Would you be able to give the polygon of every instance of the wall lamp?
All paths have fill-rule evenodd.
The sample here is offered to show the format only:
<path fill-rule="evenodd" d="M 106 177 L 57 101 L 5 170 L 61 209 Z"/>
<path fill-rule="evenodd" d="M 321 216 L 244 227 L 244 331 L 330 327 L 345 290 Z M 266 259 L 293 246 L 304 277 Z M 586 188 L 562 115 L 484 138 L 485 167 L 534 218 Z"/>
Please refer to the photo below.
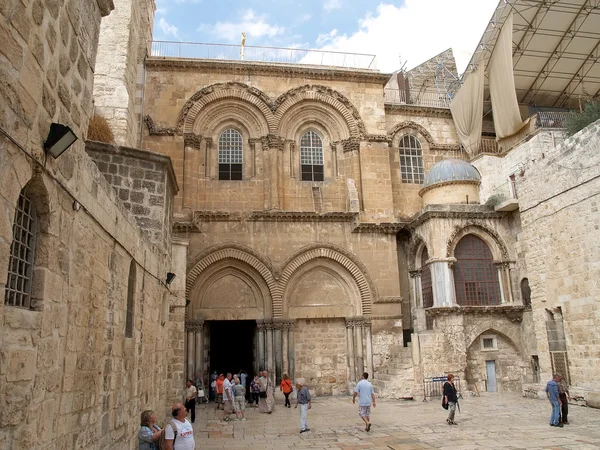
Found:
<path fill-rule="evenodd" d="M 167 272 L 166 281 L 166 285 L 169 286 L 176 276 L 176 274 L 175 273 Z"/>
<path fill-rule="evenodd" d="M 44 144 L 44 150 L 56 159 L 74 143 L 77 139 L 77 137 L 69 127 L 58 123 L 52 123 L 50 129 L 48 136 Z"/>

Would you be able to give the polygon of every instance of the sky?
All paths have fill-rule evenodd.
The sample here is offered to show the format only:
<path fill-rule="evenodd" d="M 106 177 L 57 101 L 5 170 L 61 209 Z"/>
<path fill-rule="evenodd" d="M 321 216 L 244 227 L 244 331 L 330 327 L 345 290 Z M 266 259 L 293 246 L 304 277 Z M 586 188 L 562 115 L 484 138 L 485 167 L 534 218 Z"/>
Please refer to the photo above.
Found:
<path fill-rule="evenodd" d="M 240 44 L 242 30 L 247 33 L 246 45 L 294 48 L 321 49 L 344 52 L 376 54 L 377 68 L 383 72 L 393 72 L 403 66 L 408 70 L 451 47 L 454 53 L 459 73 L 463 72 L 485 29 L 499 0 L 390 0 L 383 2 L 368 0 L 235 0 L 229 1 L 207 0 L 156 0 L 157 7 L 154 28 L 154 40 L 233 44 Z"/>

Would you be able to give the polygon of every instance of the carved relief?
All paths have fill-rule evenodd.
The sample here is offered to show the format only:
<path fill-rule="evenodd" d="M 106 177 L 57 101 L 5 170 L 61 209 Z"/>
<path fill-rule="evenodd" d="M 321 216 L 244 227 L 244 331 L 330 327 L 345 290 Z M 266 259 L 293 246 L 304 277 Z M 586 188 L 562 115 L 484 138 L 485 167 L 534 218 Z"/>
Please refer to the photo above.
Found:
<path fill-rule="evenodd" d="M 421 125 L 412 121 L 405 121 L 400 123 L 399 123 L 388 133 L 388 137 L 394 146 L 398 146 L 399 138 L 403 135 L 402 131 L 406 129 L 410 129 L 420 134 L 427 142 L 431 150 L 456 151 L 460 150 L 460 145 L 442 144 L 436 143 L 430 133 Z"/>
<path fill-rule="evenodd" d="M 194 133 L 185 133 L 184 136 L 184 146 L 187 147 L 193 148 L 198 150 L 201 148 L 202 136 Z"/>
<path fill-rule="evenodd" d="M 148 127 L 149 135 L 164 136 L 171 136 L 177 134 L 177 129 L 175 128 L 161 127 L 157 126 L 149 115 L 144 115 L 144 121 Z"/>

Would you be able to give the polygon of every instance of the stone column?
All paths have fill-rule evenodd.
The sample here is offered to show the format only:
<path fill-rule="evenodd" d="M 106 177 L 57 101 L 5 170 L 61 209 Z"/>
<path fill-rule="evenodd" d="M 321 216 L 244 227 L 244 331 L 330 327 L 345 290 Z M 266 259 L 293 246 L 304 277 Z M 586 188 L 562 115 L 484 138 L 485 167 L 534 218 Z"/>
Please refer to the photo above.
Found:
<path fill-rule="evenodd" d="M 194 375 L 201 371 L 204 377 L 204 342 L 203 344 L 204 336 L 203 321 L 200 321 L 195 324 L 195 370 Z"/>
<path fill-rule="evenodd" d="M 352 382 L 356 382 L 355 362 L 354 343 L 354 337 L 353 333 L 354 321 L 350 318 L 346 318 L 346 326 L 347 348 L 348 370 L 348 381 Z"/>
<path fill-rule="evenodd" d="M 298 178 L 299 167 L 300 163 L 296 148 L 296 141 L 289 141 L 290 168 L 290 178 Z"/>
<path fill-rule="evenodd" d="M 502 304 L 508 303 L 505 295 L 504 271 L 504 264 L 501 262 L 495 262 L 494 266 L 496 270 L 499 284 L 501 301 L 501 305 Z"/>
<path fill-rule="evenodd" d="M 274 366 L 273 337 L 273 323 L 269 321 L 265 323 L 266 335 L 266 358 L 267 356 L 266 364 L 266 368 L 269 372 L 269 376 L 273 379 Z"/>
<path fill-rule="evenodd" d="M 505 261 L 504 266 L 504 271 L 506 279 L 506 290 L 508 298 L 508 302 L 510 303 L 514 303 L 514 299 L 512 291 L 511 274 L 510 263 Z"/>
<path fill-rule="evenodd" d="M 284 373 L 291 377 L 289 369 L 289 347 L 288 334 L 290 326 L 290 323 L 286 321 L 282 323 L 281 334 L 281 342 L 282 364 L 282 373 Z"/>
<path fill-rule="evenodd" d="M 187 341 L 187 345 L 186 368 L 186 379 L 192 378 L 192 377 L 195 372 L 195 324 L 186 323 L 185 330 L 186 328 Z"/>
<path fill-rule="evenodd" d="M 266 368 L 265 365 L 265 325 L 263 321 L 257 321 L 258 347 L 258 362 L 259 370 L 263 370 Z"/>
<path fill-rule="evenodd" d="M 371 322 L 370 318 L 365 318 L 364 325 L 365 342 L 366 352 L 366 371 L 373 377 L 373 362 L 372 345 Z"/>
<path fill-rule="evenodd" d="M 291 379 L 295 379 L 295 365 L 294 342 L 294 329 L 296 325 L 295 321 L 289 321 L 288 324 L 288 349 L 289 371 L 288 375 Z"/>
<path fill-rule="evenodd" d="M 357 318 L 354 323 L 355 346 L 356 366 L 356 380 L 361 379 L 364 368 L 363 340 L 362 326 L 363 326 L 363 318 Z"/>
<path fill-rule="evenodd" d="M 276 382 L 282 378 L 282 342 L 282 330 L 283 324 L 280 320 L 273 322 L 273 326 L 274 356 L 274 362 L 275 378 Z"/>
<path fill-rule="evenodd" d="M 443 259 L 437 259 L 430 264 L 434 302 L 434 307 L 452 306 L 456 306 L 456 296 L 454 284 L 453 270 L 451 268 L 456 260 L 455 258 L 445 258 Z"/>

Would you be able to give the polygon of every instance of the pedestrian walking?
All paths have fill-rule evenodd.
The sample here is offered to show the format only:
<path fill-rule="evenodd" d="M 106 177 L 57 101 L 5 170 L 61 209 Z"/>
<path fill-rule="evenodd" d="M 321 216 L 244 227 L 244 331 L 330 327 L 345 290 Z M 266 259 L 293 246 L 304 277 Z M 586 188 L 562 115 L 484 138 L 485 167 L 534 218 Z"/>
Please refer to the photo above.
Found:
<path fill-rule="evenodd" d="M 359 396 L 359 415 L 365 424 L 365 431 L 369 432 L 371 428 L 370 415 L 371 404 L 375 409 L 376 405 L 376 401 L 373 386 L 368 380 L 369 373 L 365 372 L 363 374 L 363 379 L 357 383 L 353 396 L 353 404 L 355 404 L 356 397 Z"/>
<path fill-rule="evenodd" d="M 191 416 L 191 423 L 194 423 L 195 419 L 195 411 L 197 390 L 192 381 L 188 379 L 186 383 L 185 396 L 185 407 L 187 411 Z"/>
<path fill-rule="evenodd" d="M 259 403 L 259 398 L 260 388 L 258 380 L 259 380 L 258 375 L 255 375 L 253 379 L 250 384 L 251 399 L 250 403 L 252 407 L 257 408 Z"/>
<path fill-rule="evenodd" d="M 282 379 L 280 386 L 280 389 L 283 393 L 285 397 L 285 402 L 284 407 L 286 407 L 291 408 L 291 404 L 289 400 L 289 397 L 293 390 L 293 386 L 292 383 L 287 374 L 283 374 Z"/>
<path fill-rule="evenodd" d="M 554 374 L 552 380 L 548 381 L 545 391 L 546 391 L 547 397 L 550 402 L 552 407 L 552 411 L 550 421 L 550 426 L 559 427 L 563 427 L 563 425 L 560 421 L 561 405 L 561 401 L 559 395 L 559 383 L 561 379 L 560 375 Z"/>
<path fill-rule="evenodd" d="M 569 391 L 568 385 L 564 377 L 565 376 L 560 375 L 560 380 L 558 384 L 559 394 L 559 398 L 561 402 L 561 412 L 560 423 L 565 424 L 569 424 L 568 419 L 568 413 L 569 411 L 568 406 L 568 402 L 571 398 Z"/>
<path fill-rule="evenodd" d="M 233 385 L 231 381 L 232 379 L 232 374 L 227 372 L 227 375 L 223 382 L 223 399 L 224 403 L 223 412 L 224 410 L 223 418 L 225 421 L 229 421 L 229 416 L 233 411 L 233 392 L 232 387 Z"/>
<path fill-rule="evenodd" d="M 297 381 L 296 385 L 298 392 L 297 397 L 297 401 L 295 407 L 296 409 L 300 404 L 300 434 L 311 430 L 308 426 L 307 413 L 309 409 L 311 409 L 312 405 L 310 393 L 308 389 L 302 381 Z"/>
<path fill-rule="evenodd" d="M 233 390 L 234 394 L 234 402 L 233 402 L 236 419 L 244 421 L 246 420 L 245 415 L 245 395 L 246 391 L 239 378 L 236 377 L 234 380 Z"/>
<path fill-rule="evenodd" d="M 271 414 L 273 411 L 275 402 L 274 398 L 273 387 L 273 382 L 270 378 L 267 370 L 263 370 L 261 378 L 259 378 L 259 385 L 260 389 L 259 396 L 259 409 L 261 413 L 266 413 Z"/>
<path fill-rule="evenodd" d="M 216 380 L 216 399 L 215 401 L 216 405 L 216 409 L 221 409 L 224 407 L 223 394 L 224 376 L 225 375 L 221 374 L 220 375 Z"/>
<path fill-rule="evenodd" d="M 443 389 L 444 402 L 448 405 L 448 414 L 447 421 L 448 425 L 457 425 L 454 419 L 455 415 L 456 407 L 458 403 L 457 391 L 453 381 L 454 379 L 454 375 L 448 373 L 447 380 L 444 384 Z"/>

